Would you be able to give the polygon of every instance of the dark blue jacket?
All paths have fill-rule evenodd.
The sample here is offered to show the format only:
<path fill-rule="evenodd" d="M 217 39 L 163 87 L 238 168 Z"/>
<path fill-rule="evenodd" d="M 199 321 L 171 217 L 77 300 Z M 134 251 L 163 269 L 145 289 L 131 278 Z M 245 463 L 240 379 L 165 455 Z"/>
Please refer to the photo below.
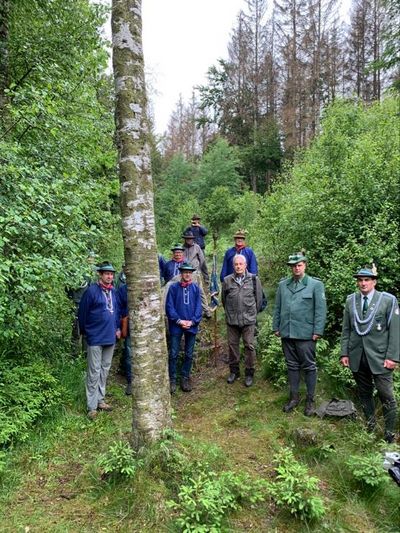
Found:
<path fill-rule="evenodd" d="M 182 263 L 183 261 L 178 263 L 174 260 L 169 260 L 171 261 L 166 262 L 163 272 L 163 277 L 165 281 L 165 283 L 167 283 L 174 277 L 180 273 L 179 271 L 179 267 Z"/>
<path fill-rule="evenodd" d="M 126 283 L 124 284 L 119 286 L 117 293 L 118 302 L 120 313 L 120 317 L 124 317 L 128 316 L 129 312 L 128 307 L 128 298 L 127 285 Z"/>
<path fill-rule="evenodd" d="M 162 282 L 162 280 L 164 277 L 164 269 L 167 262 L 166 261 L 162 254 L 158 254 L 158 261 L 160 277 L 160 281 Z"/>
<path fill-rule="evenodd" d="M 238 252 L 235 246 L 227 250 L 224 256 L 224 258 L 220 276 L 220 281 L 223 282 L 224 278 L 234 272 L 233 265 L 233 257 L 236 255 L 242 255 L 246 258 L 247 264 L 247 271 L 254 275 L 258 275 L 258 268 L 256 256 L 251 248 L 246 246 L 239 251 Z"/>
<path fill-rule="evenodd" d="M 79 307 L 78 315 L 80 332 L 87 337 L 87 342 L 89 346 L 103 346 L 116 344 L 116 332 L 120 325 L 120 313 L 117 295 L 115 289 L 111 289 L 111 299 L 112 307 L 110 311 L 107 307 L 107 302 L 105 294 L 103 290 L 97 282 L 89 286 L 83 295 Z"/>
<path fill-rule="evenodd" d="M 199 286 L 193 283 L 186 288 L 182 287 L 179 282 L 175 282 L 169 287 L 166 303 L 166 314 L 168 318 L 170 334 L 174 335 L 184 331 L 188 331 L 195 334 L 198 330 L 198 326 L 202 317 L 201 296 Z M 178 320 L 190 320 L 194 323 L 191 328 L 183 330 L 178 324 Z"/>
<path fill-rule="evenodd" d="M 204 226 L 190 226 L 185 229 L 184 233 L 186 233 L 189 231 L 193 232 L 195 242 L 199 245 L 202 250 L 204 250 L 205 246 L 204 237 L 207 235 L 208 231 Z"/>

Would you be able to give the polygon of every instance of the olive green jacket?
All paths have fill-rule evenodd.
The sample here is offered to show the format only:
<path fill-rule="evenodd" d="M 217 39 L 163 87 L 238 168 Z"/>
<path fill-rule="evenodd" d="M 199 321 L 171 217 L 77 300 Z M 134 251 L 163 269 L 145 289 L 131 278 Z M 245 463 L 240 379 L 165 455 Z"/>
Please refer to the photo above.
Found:
<path fill-rule="evenodd" d="M 235 274 L 228 275 L 224 279 L 222 287 L 222 301 L 225 311 L 225 318 L 228 325 L 241 327 L 256 324 L 257 318 L 257 313 L 261 310 L 262 300 L 262 288 L 261 283 L 258 277 L 246 271 L 244 279 L 241 285 L 235 281 Z M 255 285 L 252 279 L 255 278 Z"/>
<path fill-rule="evenodd" d="M 345 356 L 349 357 L 350 368 L 354 372 L 358 371 L 362 353 L 365 352 L 372 374 L 380 374 L 392 372 L 383 366 L 385 358 L 399 363 L 400 357 L 400 319 L 398 302 L 394 296 L 387 293 L 375 291 L 365 317 L 367 323 L 358 325 L 359 332 L 356 331 L 355 311 L 362 320 L 361 299 L 361 292 L 349 295 L 346 301 L 343 322 L 341 341 L 341 357 Z M 369 333 L 364 334 L 370 326 Z"/>
<path fill-rule="evenodd" d="M 325 292 L 323 283 L 319 280 L 310 276 L 305 275 L 301 281 L 296 285 L 293 277 L 283 279 L 279 283 L 275 301 L 275 306 L 273 320 L 273 331 L 279 331 L 282 338 L 309 340 L 315 335 L 322 336 L 324 331 L 326 316 L 326 303 Z"/>

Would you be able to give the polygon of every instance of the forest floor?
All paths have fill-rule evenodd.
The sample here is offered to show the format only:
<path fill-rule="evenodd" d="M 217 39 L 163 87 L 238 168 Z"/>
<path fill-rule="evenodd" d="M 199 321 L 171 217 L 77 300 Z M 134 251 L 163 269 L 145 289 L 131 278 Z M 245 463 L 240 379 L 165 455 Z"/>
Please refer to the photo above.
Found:
<path fill-rule="evenodd" d="M 319 477 L 319 495 L 323 498 L 327 512 L 319 522 L 309 523 L 297 519 L 284 508 L 279 508 L 270 502 L 260 503 L 237 510 L 228 516 L 222 528 L 213 531 L 295 532 L 308 531 L 366 532 L 394 532 L 400 530 L 400 489 L 390 479 L 383 486 L 369 490 L 353 481 L 344 460 L 351 454 L 358 452 L 362 455 L 382 449 L 382 442 L 376 441 L 364 431 L 361 421 L 342 420 L 333 422 L 315 417 L 307 418 L 302 413 L 303 405 L 288 416 L 281 411 L 287 396 L 285 390 L 278 390 L 256 373 L 254 386 L 246 388 L 241 378 L 232 385 L 226 383 L 228 368 L 221 353 L 216 362 L 207 362 L 202 354 L 194 372 L 194 390 L 190 393 L 177 392 L 172 399 L 175 431 L 194 443 L 200 443 L 223 458 L 221 467 L 234 472 L 247 472 L 251 477 L 266 478 L 271 476 L 273 455 L 283 447 L 292 447 L 298 459 L 306 465 L 310 474 Z M 100 454 L 105 452 L 114 441 L 127 437 L 131 430 L 131 398 L 124 395 L 125 384 L 114 368 L 109 383 L 109 398 L 115 408 L 112 413 L 100 413 L 94 423 L 88 420 L 82 410 L 72 408 L 49 420 L 34 432 L 31 439 L 15 448 L 3 476 L 0 497 L 1 532 L 144 532 L 165 532 L 180 531 L 173 523 L 174 514 L 166 503 L 172 497 L 167 484 L 156 476 L 139 470 L 134 480 L 111 481 L 104 478 L 96 462 Z M 297 437 L 299 427 L 311 431 L 311 441 L 301 442 Z M 323 384 L 319 383 L 317 402 L 326 399 Z M 397 444 L 389 449 L 400 449 Z"/>

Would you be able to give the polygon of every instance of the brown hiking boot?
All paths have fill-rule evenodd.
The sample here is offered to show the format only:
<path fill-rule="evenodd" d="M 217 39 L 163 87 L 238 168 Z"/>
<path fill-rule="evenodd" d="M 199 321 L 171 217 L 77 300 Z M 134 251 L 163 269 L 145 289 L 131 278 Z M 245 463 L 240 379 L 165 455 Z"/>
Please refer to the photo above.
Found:
<path fill-rule="evenodd" d="M 87 415 L 90 420 L 94 420 L 97 416 L 98 414 L 97 410 L 90 410 L 87 414 Z"/>

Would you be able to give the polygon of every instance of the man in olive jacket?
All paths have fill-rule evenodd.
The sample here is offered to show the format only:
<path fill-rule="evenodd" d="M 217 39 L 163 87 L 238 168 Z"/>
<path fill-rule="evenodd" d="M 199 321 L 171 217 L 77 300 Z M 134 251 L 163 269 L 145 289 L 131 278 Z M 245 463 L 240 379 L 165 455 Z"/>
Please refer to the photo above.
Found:
<path fill-rule="evenodd" d="M 375 290 L 377 275 L 375 268 L 363 268 L 355 274 L 359 291 L 348 296 L 346 302 L 343 323 L 341 343 L 341 363 L 352 370 L 357 386 L 361 404 L 367 421 L 367 428 L 372 432 L 375 428 L 375 406 L 373 397 L 374 383 L 382 405 L 385 423 L 385 433 L 384 437 L 387 442 L 393 442 L 395 437 L 397 409 L 393 391 L 393 378 L 392 373 L 400 359 L 400 323 L 399 308 L 397 300 L 393 295 Z"/>
<path fill-rule="evenodd" d="M 307 259 L 303 252 L 289 256 L 288 264 L 293 275 L 280 281 L 276 296 L 273 323 L 273 332 L 282 339 L 282 344 L 288 370 L 288 377 L 290 392 L 289 402 L 283 408 L 284 412 L 290 412 L 300 403 L 299 391 L 301 370 L 303 370 L 307 391 L 306 404 L 304 414 L 310 417 L 314 412 L 314 398 L 317 376 L 317 370 L 315 356 L 316 342 L 323 335 L 326 318 L 326 303 L 324 286 L 321 281 L 305 274 Z"/>
<path fill-rule="evenodd" d="M 225 311 L 229 352 L 229 358 L 230 374 L 227 380 L 227 384 L 232 384 L 240 375 L 239 365 L 240 359 L 240 338 L 242 337 L 244 346 L 245 358 L 245 386 L 250 387 L 253 383 L 256 354 L 254 344 L 257 317 L 257 313 L 261 310 L 263 296 L 261 283 L 258 277 L 248 272 L 246 258 L 242 255 L 235 255 L 233 262 L 234 273 L 224 277 L 222 288 L 222 301 Z"/>

